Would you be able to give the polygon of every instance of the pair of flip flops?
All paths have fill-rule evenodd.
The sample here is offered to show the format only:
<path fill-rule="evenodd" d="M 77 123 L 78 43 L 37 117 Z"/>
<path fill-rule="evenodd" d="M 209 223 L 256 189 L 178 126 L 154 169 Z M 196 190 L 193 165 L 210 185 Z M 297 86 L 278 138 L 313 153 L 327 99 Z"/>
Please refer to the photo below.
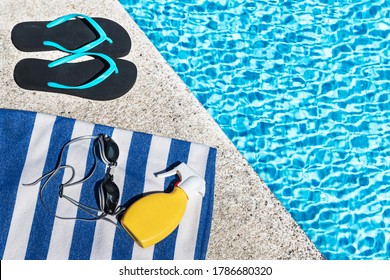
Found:
<path fill-rule="evenodd" d="M 12 30 L 11 37 L 14 46 L 21 51 L 30 52 L 57 50 L 68 53 L 68 55 L 53 61 L 29 58 L 18 62 L 14 70 L 14 80 L 22 89 L 61 93 L 94 100 L 110 100 L 123 96 L 134 86 L 137 76 L 137 68 L 132 62 L 118 58 L 128 55 L 131 48 L 131 40 L 125 29 L 116 22 L 102 18 L 94 18 L 81 14 L 71 14 L 59 18 L 51 22 L 25 22 L 17 24 Z M 86 57 L 94 58 L 77 62 L 73 61 Z"/>

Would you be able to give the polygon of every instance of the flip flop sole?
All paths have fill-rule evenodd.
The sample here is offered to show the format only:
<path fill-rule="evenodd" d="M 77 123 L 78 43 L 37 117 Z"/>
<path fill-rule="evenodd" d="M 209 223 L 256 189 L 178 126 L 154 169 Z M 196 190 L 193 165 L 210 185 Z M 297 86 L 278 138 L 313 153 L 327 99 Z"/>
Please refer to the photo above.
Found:
<path fill-rule="evenodd" d="M 96 59 L 75 63 L 68 63 L 49 69 L 48 64 L 52 61 L 36 59 L 23 59 L 16 64 L 14 71 L 14 80 L 20 87 L 28 90 L 32 90 L 58 93 L 70 95 L 93 100 L 110 100 L 121 97 L 129 91 L 135 83 L 137 76 L 137 67 L 131 62 L 126 60 L 114 59 L 118 69 L 118 74 L 113 73 L 102 82 L 94 87 L 83 89 L 62 89 L 50 87 L 46 84 L 49 82 L 55 82 L 71 86 L 78 86 L 86 83 L 94 79 L 106 70 L 108 66 L 101 59 Z"/>
<path fill-rule="evenodd" d="M 15 47 L 21 51 L 30 52 L 55 50 L 55 48 L 43 45 L 43 41 L 52 41 L 57 43 L 64 47 L 72 50 L 77 49 L 98 38 L 98 35 L 93 27 L 84 19 L 78 19 L 65 22 L 52 28 L 47 28 L 48 21 L 23 22 L 15 25 L 11 33 L 11 38 Z M 129 35 L 123 27 L 114 21 L 102 18 L 93 18 L 102 28 L 110 39 L 114 40 L 112 44 L 105 41 L 89 51 L 94 52 L 98 52 L 106 54 L 112 57 L 121 57 L 125 56 L 130 52 L 131 46 L 131 40 Z"/>

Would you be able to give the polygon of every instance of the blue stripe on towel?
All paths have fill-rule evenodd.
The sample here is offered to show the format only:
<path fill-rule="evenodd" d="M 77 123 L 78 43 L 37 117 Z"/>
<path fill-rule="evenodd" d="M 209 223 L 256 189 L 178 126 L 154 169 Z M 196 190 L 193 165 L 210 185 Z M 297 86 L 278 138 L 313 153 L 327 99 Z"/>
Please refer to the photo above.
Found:
<path fill-rule="evenodd" d="M 56 211 L 58 200 L 58 195 L 59 187 L 62 181 L 64 171 L 60 170 L 52 179 L 47 186 L 43 194 L 44 201 L 50 212 L 43 206 L 41 200 L 38 198 L 36 207 L 26 254 L 26 259 L 34 260 L 41 259 L 46 259 L 50 242 L 55 216 L 53 215 Z M 57 164 L 59 154 L 64 144 L 71 139 L 72 132 L 75 120 L 73 120 L 57 117 L 51 136 L 50 144 L 47 156 L 43 173 L 44 174 L 53 170 Z M 63 154 L 63 160 L 66 160 L 67 150 Z M 44 184 L 45 180 L 41 182 L 40 187 Z M 39 187 L 37 185 L 29 187 Z"/>
<path fill-rule="evenodd" d="M 0 230 L 0 259 L 2 259 L 4 252 L 16 199 L 17 192 L 20 179 L 25 162 L 34 125 L 36 114 L 29 112 L 21 112 L 17 115 L 11 110 L 2 110 L 0 120 L 0 150 L 0 178 L 0 186 L 1 190 L 0 195 L 1 214 L 0 219 L 1 223 Z"/>
<path fill-rule="evenodd" d="M 172 139 L 167 164 L 167 169 L 172 169 L 170 168 L 175 167 L 181 162 L 187 163 L 189 153 L 190 149 L 191 143 L 174 139 Z M 178 228 L 176 228 L 172 233 L 163 240 L 155 245 L 153 259 L 162 260 L 166 260 L 173 259 L 174 256 L 176 239 Z M 165 179 L 164 185 L 164 189 L 167 189 L 174 179 L 171 177 Z"/>
<path fill-rule="evenodd" d="M 134 132 L 132 138 L 131 145 L 129 151 L 126 167 L 126 175 L 123 188 L 122 200 L 122 204 L 126 205 L 126 201 L 133 202 L 135 196 L 136 197 L 143 193 L 145 180 L 145 174 L 152 135 L 142 133 Z M 112 259 L 118 260 L 131 259 L 134 243 L 124 230 L 116 229 Z"/>
<path fill-rule="evenodd" d="M 75 225 L 70 252 L 69 259 L 84 260 L 90 258 L 93 242 L 96 224 L 96 222 L 89 222 L 77 220 Z M 105 175 L 106 165 L 97 158 L 97 166 L 94 173 L 90 179 L 83 183 L 80 196 L 80 203 L 91 207 L 98 208 L 95 192 L 95 188 L 96 184 L 101 182 Z M 93 135 L 104 134 L 111 136 L 114 128 L 100 125 L 95 125 Z M 90 149 L 90 153 L 88 154 L 87 165 L 85 176 L 87 176 L 93 166 L 94 160 L 92 150 L 94 141 L 91 141 Z M 78 209 L 77 217 L 89 218 L 93 217 Z M 80 187 L 76 185 L 75 187 Z"/>
<path fill-rule="evenodd" d="M 214 188 L 209 186 L 213 186 L 215 177 L 216 151 L 214 148 L 210 148 L 209 151 L 206 169 L 205 179 L 206 183 L 206 192 L 202 202 L 202 205 L 200 221 L 198 232 L 194 259 L 197 260 L 206 258 L 207 249 L 211 228 L 212 213 L 213 209 L 214 192 Z"/>

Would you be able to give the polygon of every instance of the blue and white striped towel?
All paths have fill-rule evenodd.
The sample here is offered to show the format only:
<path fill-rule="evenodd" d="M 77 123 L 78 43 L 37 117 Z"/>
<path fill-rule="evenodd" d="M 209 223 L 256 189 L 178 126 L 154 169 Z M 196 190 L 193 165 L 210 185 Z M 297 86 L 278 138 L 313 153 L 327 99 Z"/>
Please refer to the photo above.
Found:
<path fill-rule="evenodd" d="M 41 113 L 0 109 L 0 205 L 1 222 L 0 233 L 0 259 L 7 259 L 205 259 L 211 226 L 213 202 L 216 150 L 203 145 L 148 134 L 129 131 Z M 109 135 L 115 140 L 120 149 L 120 153 L 114 179 L 121 192 L 121 205 L 144 192 L 163 191 L 173 178 L 162 179 L 154 177 L 154 173 L 163 170 L 177 162 L 185 162 L 206 179 L 206 193 L 203 199 L 189 200 L 185 216 L 177 229 L 165 239 L 154 246 L 144 249 L 136 245 L 124 231 L 105 221 L 90 222 L 58 219 L 46 211 L 38 197 L 40 184 L 28 187 L 23 184 L 32 182 L 55 167 L 60 150 L 67 141 L 82 135 L 96 135 L 103 133 Z M 55 176 L 45 191 L 45 203 L 60 216 L 71 216 L 82 215 L 76 207 L 65 200 L 58 198 L 58 187 L 62 180 L 66 181 L 71 175 L 67 168 Z M 77 175 L 75 179 L 84 177 L 93 163 L 90 141 L 82 141 L 71 145 L 65 152 L 63 161 L 75 167 Z M 67 195 L 87 205 L 96 206 L 94 191 L 94 184 L 104 176 L 105 166 L 102 162 L 98 162 L 98 167 L 92 178 L 84 183 L 66 189 Z"/>

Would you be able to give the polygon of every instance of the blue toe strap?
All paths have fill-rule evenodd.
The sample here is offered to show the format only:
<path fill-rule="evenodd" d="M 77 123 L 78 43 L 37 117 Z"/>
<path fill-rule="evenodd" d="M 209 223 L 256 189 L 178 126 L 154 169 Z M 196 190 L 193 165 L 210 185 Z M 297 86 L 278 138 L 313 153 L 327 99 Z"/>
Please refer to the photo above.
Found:
<path fill-rule="evenodd" d="M 95 40 L 77 49 L 73 50 L 68 49 L 55 42 L 51 41 L 43 41 L 43 45 L 53 47 L 65 52 L 74 53 L 79 53 L 86 52 L 92 49 L 100 44 L 105 41 L 108 41 L 111 45 L 113 40 L 109 38 L 105 32 L 95 20 L 88 16 L 83 14 L 69 14 L 56 19 L 52 22 L 48 23 L 46 27 L 50 29 L 67 21 L 74 18 L 83 18 L 87 20 L 96 31 L 98 33 L 99 37 Z"/>
<path fill-rule="evenodd" d="M 95 79 L 87 83 L 77 86 L 70 86 L 61 84 L 54 82 L 48 82 L 48 86 L 53 88 L 66 89 L 81 89 L 79 90 L 90 88 L 95 86 L 101 83 L 110 76 L 114 72 L 118 75 L 118 69 L 114 60 L 105 54 L 88 52 L 86 53 L 77 53 L 66 56 L 56 60 L 48 64 L 48 67 L 51 68 L 64 64 L 81 57 L 86 56 L 90 56 L 99 57 L 104 60 L 109 64 L 109 68 L 103 73 Z"/>

